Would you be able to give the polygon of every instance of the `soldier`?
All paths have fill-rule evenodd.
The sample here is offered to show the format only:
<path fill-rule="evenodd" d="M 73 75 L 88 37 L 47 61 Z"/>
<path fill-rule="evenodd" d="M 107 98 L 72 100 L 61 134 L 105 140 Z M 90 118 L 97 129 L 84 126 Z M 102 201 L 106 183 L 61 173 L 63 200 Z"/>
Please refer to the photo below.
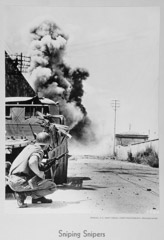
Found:
<path fill-rule="evenodd" d="M 46 179 L 45 178 L 44 170 L 42 172 L 39 168 L 44 155 L 44 151 L 48 148 L 51 142 L 51 139 L 49 134 L 45 132 L 40 132 L 36 137 L 36 144 L 30 144 L 24 148 L 20 154 L 17 157 L 12 164 L 10 169 L 8 183 L 11 188 L 15 193 L 15 197 L 18 205 L 21 209 L 28 206 L 24 202 L 27 196 L 32 196 L 32 204 L 39 203 L 52 203 L 52 199 L 47 199 L 43 197 L 52 193 L 56 190 L 56 184 L 50 180 Z M 36 177 L 40 180 L 34 186 L 31 181 Z"/>

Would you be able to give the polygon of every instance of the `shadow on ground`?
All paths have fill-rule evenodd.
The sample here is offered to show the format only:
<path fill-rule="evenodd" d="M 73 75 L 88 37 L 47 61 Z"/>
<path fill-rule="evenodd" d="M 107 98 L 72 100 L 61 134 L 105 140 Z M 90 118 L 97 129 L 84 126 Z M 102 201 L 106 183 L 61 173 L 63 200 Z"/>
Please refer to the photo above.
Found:
<path fill-rule="evenodd" d="M 31 208 L 44 208 L 45 210 L 45 208 L 49 209 L 47 208 L 52 209 L 57 208 L 61 208 L 65 207 L 69 205 L 75 205 L 79 204 L 83 201 L 85 200 L 80 200 L 78 201 L 67 201 L 69 202 L 65 201 L 54 201 L 53 203 L 49 204 L 38 204 L 40 203 L 36 204 L 28 204 L 28 207 Z"/>

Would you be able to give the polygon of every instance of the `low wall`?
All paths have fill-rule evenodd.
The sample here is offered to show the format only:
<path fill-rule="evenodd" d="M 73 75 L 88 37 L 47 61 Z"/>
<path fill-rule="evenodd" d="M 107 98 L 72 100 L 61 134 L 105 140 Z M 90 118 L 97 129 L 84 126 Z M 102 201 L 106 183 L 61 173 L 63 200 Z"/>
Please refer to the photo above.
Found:
<path fill-rule="evenodd" d="M 145 151 L 147 147 L 151 147 L 158 153 L 159 148 L 158 148 L 159 143 L 159 139 L 153 139 L 155 140 L 150 140 L 145 142 L 132 144 L 127 146 L 122 146 L 120 145 L 116 146 L 116 149 L 117 159 L 122 160 L 127 160 L 128 156 L 128 152 L 131 152 L 133 156 L 135 153 L 136 155 L 136 153 L 141 151 Z"/>

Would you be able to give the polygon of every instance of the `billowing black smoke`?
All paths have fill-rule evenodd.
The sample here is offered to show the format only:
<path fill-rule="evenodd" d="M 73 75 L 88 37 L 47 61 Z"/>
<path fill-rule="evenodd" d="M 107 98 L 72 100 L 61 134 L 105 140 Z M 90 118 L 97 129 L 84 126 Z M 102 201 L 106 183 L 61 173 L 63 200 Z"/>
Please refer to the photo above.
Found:
<path fill-rule="evenodd" d="M 67 123 L 70 129 L 70 132 L 76 140 L 81 141 L 86 143 L 87 142 L 94 139 L 94 132 L 92 128 L 92 124 L 87 115 L 86 109 L 82 103 L 82 99 L 84 92 L 83 85 L 83 81 L 89 77 L 89 74 L 87 70 L 80 68 L 72 69 L 64 62 L 63 58 L 65 53 L 66 45 L 68 40 L 68 36 L 61 30 L 53 20 L 46 19 L 46 20 L 41 21 L 33 26 L 30 31 L 31 39 L 30 54 L 31 58 L 31 62 L 29 70 L 31 79 L 29 80 L 33 82 L 36 92 L 41 96 L 47 97 L 55 101 L 59 101 L 60 107 L 61 112 L 66 118 Z"/>
<path fill-rule="evenodd" d="M 60 66 L 63 71 L 64 75 L 67 79 L 68 79 L 72 86 L 68 101 L 68 103 L 74 102 L 76 106 L 80 109 L 83 114 L 83 117 L 71 128 L 70 132 L 71 134 L 76 140 L 86 144 L 97 141 L 96 140 L 96 136 L 94 132 L 92 121 L 89 118 L 87 114 L 87 110 L 86 109 L 82 103 L 82 98 L 84 94 L 83 83 L 89 76 L 89 72 L 85 69 L 81 68 L 72 69 L 64 64 Z M 67 114 L 66 117 L 69 123 L 69 119 Z"/>

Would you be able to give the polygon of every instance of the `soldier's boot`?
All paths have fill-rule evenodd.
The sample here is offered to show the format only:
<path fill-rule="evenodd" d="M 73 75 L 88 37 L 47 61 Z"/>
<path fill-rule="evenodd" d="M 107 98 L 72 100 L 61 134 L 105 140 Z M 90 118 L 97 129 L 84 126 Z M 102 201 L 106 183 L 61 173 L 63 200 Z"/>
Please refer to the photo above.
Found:
<path fill-rule="evenodd" d="M 24 203 L 24 202 L 26 198 L 26 194 L 22 192 L 15 192 L 14 195 L 17 201 L 17 203 L 19 207 L 20 208 L 24 208 L 28 207 L 27 204 Z"/>
<path fill-rule="evenodd" d="M 32 199 L 32 203 L 35 204 L 40 202 L 41 203 L 52 203 L 53 202 L 52 199 L 47 199 L 44 197 L 40 197 L 42 198 Z"/>

